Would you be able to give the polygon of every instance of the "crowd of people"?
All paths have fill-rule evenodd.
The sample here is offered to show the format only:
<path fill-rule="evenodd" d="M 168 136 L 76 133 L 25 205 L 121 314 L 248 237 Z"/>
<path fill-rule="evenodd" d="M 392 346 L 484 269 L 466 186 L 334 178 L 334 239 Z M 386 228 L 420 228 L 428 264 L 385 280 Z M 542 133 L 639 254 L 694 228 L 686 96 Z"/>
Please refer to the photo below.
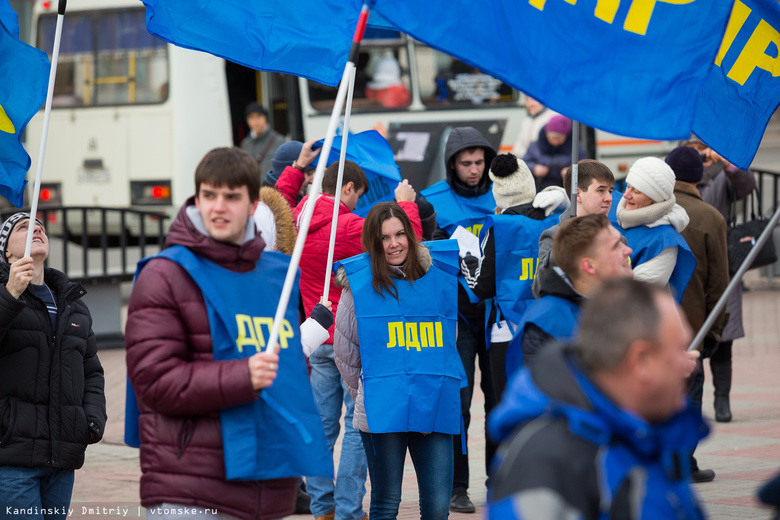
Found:
<path fill-rule="evenodd" d="M 730 421 L 731 345 L 742 334 L 740 294 L 733 295 L 697 350 L 687 348 L 729 283 L 725 220 L 730 202 L 746 197 L 755 185 L 752 173 L 733 167 L 698 140 L 685 143 L 667 156 L 638 159 L 628 172 L 624 194 L 615 191 L 615 176 L 605 164 L 585 158 L 579 161 L 576 198 L 570 201 L 571 170 L 559 156 L 571 156 L 571 120 L 551 112 L 532 129 L 538 140 L 517 144 L 526 155 L 499 154 L 479 131 L 469 126 L 452 129 L 443 152 L 447 178 L 419 192 L 406 181 L 397 183 L 393 201 L 375 203 L 364 219 L 353 212 L 371 186 L 360 164 L 346 160 L 340 184 L 338 161 L 326 167 L 319 195 L 307 194 L 318 152 L 312 142 L 287 142 L 268 128 L 265 110 L 255 103 L 246 108 L 252 133 L 241 147 L 208 151 L 195 170 L 195 193 L 179 211 L 160 254 L 140 264 L 130 300 L 126 330 L 127 374 L 138 412 L 125 418 L 139 432 L 141 469 L 140 498 L 149 519 L 271 519 L 306 510 L 317 520 L 384 520 L 398 517 L 407 451 L 415 467 L 422 520 L 445 519 L 450 512 L 473 513 L 467 434 L 478 366 L 486 419 L 485 462 L 489 518 L 704 518 L 703 509 L 690 484 L 715 479 L 714 471 L 700 468 L 693 451 L 708 431 L 701 412 L 704 359 L 710 358 L 715 386 L 716 421 Z M 49 249 L 43 224 L 19 212 L 0 227 L 0 311 L 6 315 L 0 330 L 0 476 L 0 502 L 23 507 L 68 507 L 75 470 L 83 464 L 86 445 L 100 440 L 106 419 L 103 376 L 81 287 L 56 270 L 42 268 Z M 298 230 L 308 209 L 312 215 L 300 260 L 299 275 L 275 345 L 266 345 Z M 31 224 L 35 228 L 32 254 L 25 257 L 23 237 Z M 334 206 L 339 209 L 334 251 L 329 251 Z M 478 250 L 464 247 L 463 233 L 477 236 Z M 370 510 L 363 509 L 367 478 L 370 482 Z M 344 430 L 335 474 L 334 446 Z"/>

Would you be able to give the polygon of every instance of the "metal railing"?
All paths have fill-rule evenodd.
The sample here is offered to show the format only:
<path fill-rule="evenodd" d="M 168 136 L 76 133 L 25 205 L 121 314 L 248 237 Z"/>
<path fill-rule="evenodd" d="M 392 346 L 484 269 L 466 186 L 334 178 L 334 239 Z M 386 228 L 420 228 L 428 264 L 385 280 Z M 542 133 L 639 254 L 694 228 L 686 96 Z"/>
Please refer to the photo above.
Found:
<path fill-rule="evenodd" d="M 49 256 L 46 261 L 46 265 L 62 270 L 70 279 L 78 281 L 110 281 L 114 282 L 129 281 L 133 279 L 137 261 L 160 250 L 164 244 L 167 231 L 166 222 L 170 217 L 165 213 L 123 208 L 59 206 L 38 207 L 38 218 L 44 222 L 49 240 Z M 3 220 L 18 210 L 0 212 Z"/>

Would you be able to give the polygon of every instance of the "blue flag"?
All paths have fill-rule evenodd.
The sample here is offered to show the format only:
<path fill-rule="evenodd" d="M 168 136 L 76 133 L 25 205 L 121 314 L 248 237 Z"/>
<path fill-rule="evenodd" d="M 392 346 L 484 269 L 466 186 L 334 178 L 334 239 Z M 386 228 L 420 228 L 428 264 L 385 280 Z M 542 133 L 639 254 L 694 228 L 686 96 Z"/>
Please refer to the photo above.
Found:
<path fill-rule="evenodd" d="M 14 34 L 18 35 L 18 19 L 9 13 L 10 6 L 7 0 L 0 0 L 0 41 L 0 194 L 17 207 L 22 207 L 26 174 L 32 161 L 21 143 L 21 136 L 27 124 L 44 103 L 46 98 L 50 64 L 46 53 L 21 42 Z"/>
<path fill-rule="evenodd" d="M 769 120 L 780 102 L 780 4 L 775 0 L 736 0 L 720 50 L 707 76 L 697 104 L 692 131 L 711 147 L 731 162 L 742 168 L 748 168 L 759 146 Z"/>
<path fill-rule="evenodd" d="M 250 68 L 296 75 L 335 87 L 341 79 L 362 5 L 362 0 L 142 0 L 147 9 L 147 29 L 151 34 L 178 46 L 207 52 Z"/>
<path fill-rule="evenodd" d="M 0 0 L 0 21 L 3 23 L 14 38 L 19 39 L 19 35 L 18 16 L 11 6 L 8 0 Z"/>
<path fill-rule="evenodd" d="M 467 0 L 366 0 L 369 5 L 402 31 L 493 76 L 539 100 L 547 106 L 587 125 L 621 135 L 666 140 L 689 138 L 694 107 L 700 87 L 715 56 L 729 16 L 732 1 L 633 0 L 629 1 L 500 0 L 478 3 Z"/>
<path fill-rule="evenodd" d="M 346 159 L 350 160 L 358 164 L 363 170 L 369 182 L 369 190 L 359 200 L 354 213 L 364 218 L 373 205 L 379 202 L 394 200 L 394 191 L 401 180 L 400 169 L 395 162 L 392 148 L 385 138 L 375 130 L 369 130 L 356 134 L 350 134 L 347 143 Z M 327 165 L 339 161 L 342 137 L 337 135 L 334 139 Z M 321 147 L 324 140 L 320 140 L 315 144 L 314 149 Z M 315 167 L 319 160 L 319 155 L 314 163 Z"/>

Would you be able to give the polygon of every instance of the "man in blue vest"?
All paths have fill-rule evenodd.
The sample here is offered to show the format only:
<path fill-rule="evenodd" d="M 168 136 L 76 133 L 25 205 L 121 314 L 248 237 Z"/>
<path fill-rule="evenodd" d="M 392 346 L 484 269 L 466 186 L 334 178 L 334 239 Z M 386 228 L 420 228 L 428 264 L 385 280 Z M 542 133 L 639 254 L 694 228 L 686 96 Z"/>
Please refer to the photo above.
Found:
<path fill-rule="evenodd" d="M 567 220 L 561 225 L 555 237 L 552 252 L 557 262 L 542 284 L 541 297 L 530 304 L 517 328 L 517 333 L 510 344 L 507 352 L 506 365 L 507 376 L 510 377 L 523 366 L 528 366 L 544 346 L 553 341 L 570 341 L 575 335 L 581 307 L 588 297 L 607 280 L 617 277 L 632 277 L 629 257 L 632 251 L 624 242 L 621 235 L 610 223 L 606 215 L 596 214 Z"/>
<path fill-rule="evenodd" d="M 196 194 L 185 203 L 170 227 L 164 251 L 144 264 L 137 277 L 130 300 L 126 331 L 127 371 L 138 401 L 141 468 L 140 497 L 149 518 L 167 518 L 165 511 L 186 509 L 194 519 L 211 518 L 214 509 L 226 518 L 277 518 L 293 513 L 298 475 L 332 475 L 333 468 L 308 381 L 297 329 L 297 293 L 292 294 L 279 336 L 280 354 L 265 350 L 289 258 L 278 252 L 263 252 L 265 245 L 252 217 L 258 204 L 261 174 L 255 158 L 237 148 L 218 148 L 209 152 L 200 162 L 195 173 Z M 309 473 L 306 459 L 319 459 L 323 465 Z"/>
<path fill-rule="evenodd" d="M 600 214 L 607 215 L 611 208 L 615 183 L 614 175 L 608 167 L 601 162 L 589 159 L 585 159 L 578 162 L 578 176 L 576 216 L 579 217 L 592 214 Z M 547 228 L 541 235 L 539 241 L 539 255 L 532 290 L 535 297 L 539 298 L 542 283 L 552 268 L 556 264 L 552 254 L 553 238 L 557 232 L 560 224 Z M 567 196 L 571 195 L 571 176 L 570 169 L 566 169 L 563 174 L 564 189 Z M 560 217 L 560 223 L 570 218 L 570 212 L 565 211 Z"/>
<path fill-rule="evenodd" d="M 511 380 L 503 400 L 489 418 L 490 434 L 502 442 L 493 476 L 488 519 L 546 520 L 551 518 L 704 519 L 703 508 L 692 488 L 687 460 L 689 449 L 709 433 L 699 411 L 686 401 L 686 378 L 695 367 L 695 354 L 686 351 L 692 336 L 672 297 L 664 289 L 627 278 L 607 281 L 585 306 L 576 343 L 545 350 L 534 363 Z"/>
<path fill-rule="evenodd" d="M 449 239 L 460 225 L 478 237 L 487 215 L 494 213 L 496 205 L 491 189 L 491 182 L 488 172 L 496 152 L 486 139 L 473 127 L 459 127 L 453 129 L 448 138 L 445 149 L 446 180 L 439 182 L 420 192 L 436 209 L 438 228 L 434 235 L 435 239 Z M 494 407 L 497 400 L 493 388 L 485 338 L 485 303 L 472 303 L 466 288 L 465 280 L 461 277 L 458 292 L 458 309 L 459 313 L 457 346 L 467 375 L 469 386 L 461 390 L 461 406 L 466 431 L 470 423 L 470 408 L 474 387 L 475 363 L 478 359 L 481 376 L 481 387 L 485 397 L 485 407 L 486 413 Z M 462 453 L 460 438 L 454 442 L 455 456 L 455 469 L 452 498 L 450 508 L 452 512 L 475 513 L 475 507 L 467 493 L 469 482 L 468 456 Z M 486 441 L 486 467 L 491 462 L 496 446 Z"/>
<path fill-rule="evenodd" d="M 558 222 L 558 214 L 547 216 L 547 210 L 535 206 L 536 189 L 534 176 L 524 162 L 512 154 L 501 154 L 494 159 L 489 170 L 493 194 L 497 204 L 496 215 L 488 216 L 480 236 L 482 260 L 467 255 L 461 268 L 465 278 L 475 295 L 482 300 L 490 300 L 489 316 L 487 324 L 490 341 L 489 355 L 495 395 L 500 397 L 506 385 L 505 366 L 506 351 L 516 325 L 520 322 L 528 304 L 535 300 L 530 290 L 534 272 L 533 264 L 537 257 L 539 236 L 544 229 Z"/>

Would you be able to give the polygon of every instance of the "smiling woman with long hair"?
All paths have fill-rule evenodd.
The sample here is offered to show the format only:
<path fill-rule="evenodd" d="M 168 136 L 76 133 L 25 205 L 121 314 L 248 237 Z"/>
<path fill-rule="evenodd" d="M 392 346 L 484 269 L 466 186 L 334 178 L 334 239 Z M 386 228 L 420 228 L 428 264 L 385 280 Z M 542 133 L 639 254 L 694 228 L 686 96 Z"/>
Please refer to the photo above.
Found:
<path fill-rule="evenodd" d="M 336 363 L 355 402 L 353 426 L 360 431 L 367 457 L 371 483 L 370 519 L 374 520 L 393 519 L 398 513 L 406 452 L 410 452 L 418 480 L 422 520 L 447 519 L 453 479 L 453 435 L 460 432 L 461 419 L 459 390 L 466 378 L 456 347 L 458 249 L 453 240 L 421 244 L 416 241 L 410 220 L 396 202 L 376 204 L 369 212 L 363 227 L 362 244 L 367 253 L 343 261 L 337 271 L 337 282 L 344 287 L 336 321 L 334 350 Z"/>

